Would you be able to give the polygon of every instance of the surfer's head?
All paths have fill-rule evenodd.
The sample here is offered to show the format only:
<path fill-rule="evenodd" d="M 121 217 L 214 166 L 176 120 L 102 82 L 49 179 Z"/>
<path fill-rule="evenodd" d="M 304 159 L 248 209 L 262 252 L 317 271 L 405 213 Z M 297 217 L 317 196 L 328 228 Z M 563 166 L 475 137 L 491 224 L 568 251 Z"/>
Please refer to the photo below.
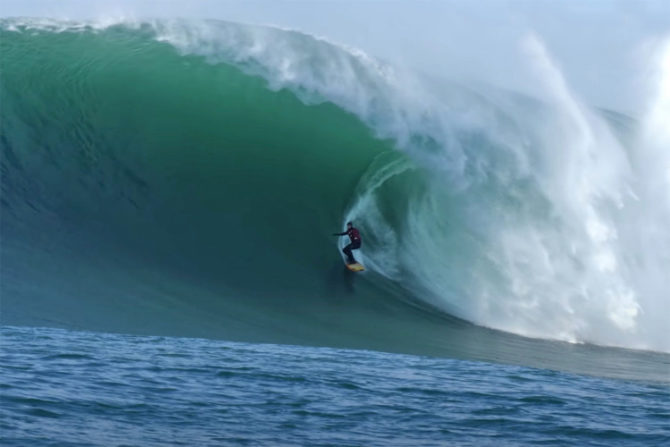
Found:
<path fill-rule="evenodd" d="M 353 223 L 351 222 L 347 222 L 347 228 L 351 228 L 353 225 Z"/>

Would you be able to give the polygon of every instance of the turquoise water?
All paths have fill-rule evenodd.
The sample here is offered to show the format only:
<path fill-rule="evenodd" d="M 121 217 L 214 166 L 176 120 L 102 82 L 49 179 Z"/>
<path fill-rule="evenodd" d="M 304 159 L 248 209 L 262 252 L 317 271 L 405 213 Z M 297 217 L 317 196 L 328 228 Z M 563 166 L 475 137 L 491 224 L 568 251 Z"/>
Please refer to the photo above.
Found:
<path fill-rule="evenodd" d="M 37 328 L 2 327 L 2 405 L 0 409 L 3 444 L 8 446 L 257 445 L 368 446 L 499 445 L 662 446 L 670 442 L 670 389 L 667 384 L 593 378 L 533 368 L 439 358 L 373 352 L 280 345 L 235 343 L 202 339 L 118 335 Z"/>

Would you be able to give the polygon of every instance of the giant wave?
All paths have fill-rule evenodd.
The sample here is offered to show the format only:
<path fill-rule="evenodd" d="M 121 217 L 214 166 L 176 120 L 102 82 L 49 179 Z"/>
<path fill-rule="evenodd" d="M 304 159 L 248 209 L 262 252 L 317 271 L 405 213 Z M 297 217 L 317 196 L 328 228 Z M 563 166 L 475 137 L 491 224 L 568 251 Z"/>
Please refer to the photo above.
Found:
<path fill-rule="evenodd" d="M 400 350 L 412 345 L 400 314 L 423 314 L 426 331 L 420 344 L 442 343 L 434 338 L 477 333 L 476 337 L 504 337 L 467 323 L 530 337 L 670 352 L 663 325 L 667 318 L 663 279 L 670 267 L 670 212 L 667 171 L 670 162 L 662 129 L 667 105 L 659 101 L 649 116 L 638 119 L 589 107 L 573 94 L 537 35 L 525 41 L 526 56 L 548 98 L 543 101 L 481 85 L 436 80 L 400 69 L 352 49 L 295 31 L 214 21 L 160 21 L 103 25 L 13 18 L 2 22 L 1 102 L 3 318 L 6 322 L 216 336 L 267 339 L 294 342 L 337 344 Z M 361 254 L 371 273 L 353 278 L 343 274 L 332 232 L 353 219 L 366 237 Z M 384 331 L 398 331 L 392 345 L 374 342 Z M 374 320 L 382 330 L 365 326 Z M 458 332 L 440 332 L 445 325 Z"/>

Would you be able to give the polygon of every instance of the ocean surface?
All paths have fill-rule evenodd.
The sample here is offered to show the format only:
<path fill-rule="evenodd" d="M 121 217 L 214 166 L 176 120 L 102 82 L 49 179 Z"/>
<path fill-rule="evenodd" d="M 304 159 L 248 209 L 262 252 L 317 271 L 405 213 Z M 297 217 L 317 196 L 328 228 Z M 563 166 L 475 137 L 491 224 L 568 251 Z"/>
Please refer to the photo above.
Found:
<path fill-rule="evenodd" d="M 2 327 L 2 404 L 0 408 L 3 446 L 193 446 L 246 445 L 375 446 L 496 445 L 662 446 L 670 443 L 670 386 L 666 383 L 604 379 L 518 366 L 368 351 L 267 344 L 251 344 L 188 338 L 119 335 L 40 328 Z"/>
<path fill-rule="evenodd" d="M 212 20 L 120 20 L 102 23 L 32 18 L 0 19 L 0 299 L 2 334 L 2 445 L 519 445 L 667 445 L 670 349 L 667 279 L 670 269 L 669 106 L 662 79 L 643 117 L 591 107 L 574 94 L 539 36 L 527 37 L 524 48 L 547 97 L 540 100 L 505 88 L 427 76 L 378 60 L 375 56 L 297 31 Z M 330 236 L 351 220 L 362 233 L 363 245 L 356 255 L 367 271 L 355 275 L 344 268 L 340 250 L 346 241 Z"/>

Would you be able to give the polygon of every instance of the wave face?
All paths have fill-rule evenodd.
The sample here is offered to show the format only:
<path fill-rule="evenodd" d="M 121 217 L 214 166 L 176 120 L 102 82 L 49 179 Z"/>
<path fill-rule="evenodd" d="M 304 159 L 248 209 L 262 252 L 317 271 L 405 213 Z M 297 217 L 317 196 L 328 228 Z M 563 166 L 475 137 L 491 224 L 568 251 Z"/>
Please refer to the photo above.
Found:
<path fill-rule="evenodd" d="M 471 327 L 459 321 L 531 337 L 670 352 L 663 326 L 668 317 L 664 281 L 670 268 L 670 214 L 667 135 L 661 132 L 668 105 L 659 101 L 649 119 L 638 120 L 585 107 L 571 92 L 537 36 L 525 41 L 526 54 L 549 98 L 547 103 L 485 87 L 442 82 L 404 72 L 361 53 L 298 32 L 210 21 L 175 21 L 106 25 L 29 20 L 2 21 L 1 102 L 3 274 L 4 319 L 13 322 L 42 322 L 114 330 L 174 331 L 180 324 L 194 335 L 252 333 L 270 328 L 294 341 L 338 343 L 338 324 L 346 325 L 350 338 L 362 337 L 369 318 L 392 331 L 401 331 L 395 313 L 425 312 L 451 327 Z M 365 235 L 361 256 L 370 274 L 341 278 L 337 247 L 330 234 L 352 219 Z M 324 322 L 323 312 L 334 312 L 339 320 Z"/>

